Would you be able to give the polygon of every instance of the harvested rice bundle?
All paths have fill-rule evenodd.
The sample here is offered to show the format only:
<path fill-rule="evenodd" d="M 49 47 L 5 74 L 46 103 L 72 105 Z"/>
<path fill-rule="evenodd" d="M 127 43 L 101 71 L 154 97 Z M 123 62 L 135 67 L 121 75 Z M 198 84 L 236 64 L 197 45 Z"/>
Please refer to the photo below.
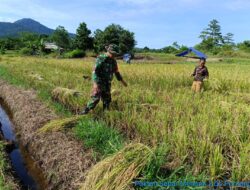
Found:
<path fill-rule="evenodd" d="M 123 190 L 131 188 L 131 184 L 132 180 L 138 176 L 141 171 L 149 162 L 153 154 L 150 148 L 142 144 L 138 143 L 134 144 L 133 143 L 128 145 L 114 155 L 109 157 L 98 163 L 88 172 L 86 179 L 81 189 L 82 190 Z"/>
<path fill-rule="evenodd" d="M 80 101 L 80 97 L 81 93 L 75 90 L 60 87 L 56 87 L 52 92 L 52 98 L 56 101 L 62 104 L 67 108 L 73 111 L 78 111 L 82 107 Z"/>
<path fill-rule="evenodd" d="M 66 128 L 67 127 L 72 126 L 78 122 L 78 120 L 85 116 L 81 116 L 77 115 L 79 116 L 74 116 L 69 118 L 53 120 L 46 124 L 41 128 L 37 131 L 40 132 L 53 132 L 62 130 Z"/>

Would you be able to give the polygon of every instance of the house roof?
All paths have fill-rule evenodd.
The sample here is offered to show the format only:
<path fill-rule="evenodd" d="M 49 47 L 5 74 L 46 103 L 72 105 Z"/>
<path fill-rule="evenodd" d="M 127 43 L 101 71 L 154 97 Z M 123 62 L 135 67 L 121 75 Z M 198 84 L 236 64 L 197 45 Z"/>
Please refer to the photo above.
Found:
<path fill-rule="evenodd" d="M 45 49 L 51 49 L 55 50 L 62 49 L 54 43 L 50 43 L 46 42 L 44 43 Z"/>

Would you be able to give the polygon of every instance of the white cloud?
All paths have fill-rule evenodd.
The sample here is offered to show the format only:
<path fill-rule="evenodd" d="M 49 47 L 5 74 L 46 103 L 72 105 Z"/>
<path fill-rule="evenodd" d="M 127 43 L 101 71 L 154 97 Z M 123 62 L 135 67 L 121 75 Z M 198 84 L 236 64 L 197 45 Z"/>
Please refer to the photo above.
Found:
<path fill-rule="evenodd" d="M 0 13 L 3 14 L 8 15 L 12 15 L 12 17 L 19 18 L 29 17 L 35 19 L 41 20 L 46 19 L 58 19 L 62 20 L 65 19 L 69 19 L 72 17 L 66 13 L 61 12 L 54 9 L 52 9 L 48 7 L 44 7 L 33 1 L 29 0 L 21 0 L 23 1 L 17 0 L 0 0 L 1 1 L 0 6 Z"/>
<path fill-rule="evenodd" d="M 250 8 L 250 1 L 248 0 L 228 0 L 230 1 L 225 2 L 224 6 L 229 9 L 234 11 L 248 9 Z"/>
<path fill-rule="evenodd" d="M 115 3 L 128 6 L 129 5 L 139 8 L 145 8 L 145 7 L 154 9 L 154 7 L 158 7 L 161 10 L 165 9 L 163 8 L 171 7 L 173 11 L 183 8 L 192 9 L 196 9 L 194 8 L 200 7 L 207 8 L 205 7 L 215 8 L 235 10 L 248 9 L 250 8 L 250 0 L 223 0 L 225 1 L 212 0 L 208 1 L 204 0 L 118 0 L 120 1 L 112 0 L 108 0 Z"/>
<path fill-rule="evenodd" d="M 162 0 L 118 0 L 120 1 L 113 0 L 109 0 L 112 2 L 122 5 L 145 5 L 143 6 L 156 3 L 161 2 L 165 2 Z"/>
<path fill-rule="evenodd" d="M 140 6 L 144 7 L 153 5 L 157 5 L 158 3 L 159 7 L 161 5 L 163 6 L 168 5 L 185 6 L 194 5 L 198 5 L 206 1 L 204 0 L 171 0 L 118 0 L 120 1 L 112 0 L 108 0 L 116 4 L 123 5 L 129 6 L 127 5 L 135 6 L 139 7 Z"/>
<path fill-rule="evenodd" d="M 173 12 L 177 13 L 177 12 L 190 9 L 193 9 L 199 6 L 204 6 L 204 4 L 205 0 L 153 0 L 118 0 L 120 1 L 114 0 L 107 0 L 113 3 L 114 5 L 119 6 L 120 10 L 114 11 L 111 14 L 120 18 L 136 18 L 136 16 L 151 15 L 159 14 L 163 14 Z"/>
<path fill-rule="evenodd" d="M 5 17 L 0 17 L 0 22 L 14 22 L 15 20 L 16 19 Z"/>

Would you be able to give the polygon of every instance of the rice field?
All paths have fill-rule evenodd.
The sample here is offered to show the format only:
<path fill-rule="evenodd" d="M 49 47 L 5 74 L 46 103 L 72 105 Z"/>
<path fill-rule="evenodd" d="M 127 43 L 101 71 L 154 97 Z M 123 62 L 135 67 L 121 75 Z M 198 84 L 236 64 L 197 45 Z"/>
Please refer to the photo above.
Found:
<path fill-rule="evenodd" d="M 190 76 L 194 69 L 196 63 L 186 59 L 175 59 L 173 64 L 163 64 L 172 62 L 173 57 L 166 56 L 164 62 L 162 57 L 156 61 L 152 60 L 138 61 L 129 66 L 119 61 L 119 70 L 129 85 L 126 89 L 114 79 L 112 88 L 114 89 L 112 98 L 111 111 L 103 113 L 101 103 L 87 118 L 104 124 L 110 128 L 116 130 L 126 139 L 126 143 L 141 143 L 148 147 L 154 152 L 154 156 L 142 161 L 138 158 L 137 162 L 145 163 L 143 168 L 132 168 L 139 180 L 164 181 L 168 180 L 175 181 L 181 180 L 202 181 L 214 180 L 245 181 L 250 180 L 250 82 L 250 59 L 209 59 L 207 64 L 210 74 L 210 79 L 205 82 L 205 91 L 200 94 L 194 94 L 191 90 L 192 80 Z M 84 106 L 90 98 L 92 83 L 89 79 L 95 60 L 90 58 L 72 60 L 32 57 L 14 57 L 2 56 L 0 60 L 0 78 L 4 79 L 13 84 L 26 88 L 36 90 L 40 97 L 44 101 L 60 115 L 66 118 L 78 113 L 80 108 Z M 116 158 L 114 152 L 110 158 L 108 154 L 99 158 L 100 163 L 95 167 L 106 165 L 100 160 L 105 159 L 111 160 Z M 82 122 L 74 123 L 78 130 L 70 129 L 75 131 L 76 137 Z M 149 154 L 143 146 L 141 155 Z M 60 96 L 60 89 L 64 90 L 65 95 Z M 74 92 L 79 92 L 80 96 L 73 96 Z M 128 175 L 129 181 L 133 179 Z M 140 151 L 135 154 L 140 156 Z M 68 93 L 70 97 L 65 92 L 65 88 Z M 89 182 L 93 178 L 89 177 Z M 119 185 L 123 185 L 122 181 Z"/>

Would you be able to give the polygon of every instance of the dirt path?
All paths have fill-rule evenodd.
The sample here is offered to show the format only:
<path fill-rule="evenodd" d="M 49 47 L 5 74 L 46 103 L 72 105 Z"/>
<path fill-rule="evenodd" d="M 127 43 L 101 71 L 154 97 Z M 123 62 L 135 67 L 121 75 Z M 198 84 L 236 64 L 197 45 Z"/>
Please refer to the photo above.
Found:
<path fill-rule="evenodd" d="M 5 101 L 12 114 L 12 120 L 15 124 L 17 135 L 19 136 L 22 143 L 44 173 L 48 184 L 48 189 L 78 189 L 80 184 L 84 181 L 84 173 L 93 163 L 93 159 L 90 152 L 83 149 L 82 145 L 69 135 L 62 132 L 57 132 L 42 134 L 38 134 L 36 131 L 50 120 L 57 118 L 56 114 L 46 107 L 43 103 L 38 100 L 34 91 L 26 91 L 8 84 L 4 81 L 0 80 L 0 97 Z"/>

